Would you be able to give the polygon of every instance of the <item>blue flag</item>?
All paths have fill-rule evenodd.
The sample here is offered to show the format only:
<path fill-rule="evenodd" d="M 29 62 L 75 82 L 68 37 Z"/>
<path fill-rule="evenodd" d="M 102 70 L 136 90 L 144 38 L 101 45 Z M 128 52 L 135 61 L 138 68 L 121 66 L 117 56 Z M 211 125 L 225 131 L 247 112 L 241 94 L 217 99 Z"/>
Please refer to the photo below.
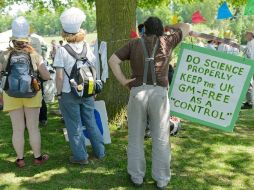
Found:
<path fill-rule="evenodd" d="M 220 7 L 218 11 L 217 19 L 227 19 L 233 17 L 232 13 L 231 12 L 228 7 L 227 3 L 225 1 Z"/>

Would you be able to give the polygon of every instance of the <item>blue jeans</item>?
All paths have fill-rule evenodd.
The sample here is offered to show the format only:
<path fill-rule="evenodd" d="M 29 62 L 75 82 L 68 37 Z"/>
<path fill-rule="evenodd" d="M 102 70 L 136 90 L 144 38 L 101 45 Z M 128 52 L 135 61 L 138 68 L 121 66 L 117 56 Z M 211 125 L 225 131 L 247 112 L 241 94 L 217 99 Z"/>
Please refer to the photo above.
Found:
<path fill-rule="evenodd" d="M 97 126 L 94 114 L 94 97 L 84 98 L 78 98 L 71 93 L 63 93 L 61 98 L 59 101 L 60 109 L 64 119 L 68 134 L 70 145 L 71 150 L 74 157 L 74 160 L 78 161 L 83 160 L 87 160 L 88 156 L 85 143 L 85 137 L 83 131 L 85 126 L 90 137 L 91 144 L 94 152 L 97 157 L 101 158 L 105 156 L 105 149 L 104 145 L 103 138 Z"/>

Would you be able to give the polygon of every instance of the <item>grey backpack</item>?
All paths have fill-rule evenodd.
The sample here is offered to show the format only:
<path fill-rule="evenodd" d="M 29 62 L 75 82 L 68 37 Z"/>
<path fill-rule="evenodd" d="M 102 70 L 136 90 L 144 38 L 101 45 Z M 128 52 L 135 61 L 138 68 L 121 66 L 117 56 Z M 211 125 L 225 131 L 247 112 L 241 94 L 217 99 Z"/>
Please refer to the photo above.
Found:
<path fill-rule="evenodd" d="M 94 95 L 98 92 L 97 91 L 96 70 L 94 66 L 90 63 L 86 56 L 87 52 L 87 47 L 85 42 L 82 52 L 78 55 L 67 43 L 64 47 L 69 54 L 76 60 L 74 65 L 72 68 L 70 76 L 64 68 L 64 71 L 68 78 L 71 89 L 71 92 L 77 97 L 89 97 Z"/>
<path fill-rule="evenodd" d="M 3 89 L 9 96 L 17 98 L 30 98 L 35 96 L 37 92 L 38 91 L 34 89 L 32 82 L 33 83 L 35 78 L 36 81 L 36 74 L 34 71 L 30 55 L 22 52 L 18 52 L 14 51 L 10 54 L 9 59 L 4 73 L 4 77 L 6 77 L 6 81 Z"/>

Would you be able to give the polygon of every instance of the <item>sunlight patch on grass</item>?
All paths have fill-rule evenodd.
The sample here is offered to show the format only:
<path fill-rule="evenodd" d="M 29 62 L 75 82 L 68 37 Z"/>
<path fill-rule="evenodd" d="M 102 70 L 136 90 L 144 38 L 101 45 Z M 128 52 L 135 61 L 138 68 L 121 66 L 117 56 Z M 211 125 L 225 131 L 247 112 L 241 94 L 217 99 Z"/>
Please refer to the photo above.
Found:
<path fill-rule="evenodd" d="M 232 145 L 225 145 L 223 146 L 219 145 L 215 145 L 213 148 L 213 152 L 216 153 L 224 153 L 222 154 L 226 153 L 225 154 L 229 152 L 232 152 L 232 149 L 234 153 L 239 153 L 246 152 L 253 153 L 254 155 L 254 146 L 252 145 L 253 146 L 240 145 L 236 146 Z"/>
<path fill-rule="evenodd" d="M 32 183 L 30 182 L 36 183 L 48 181 L 50 180 L 52 176 L 66 173 L 68 172 L 66 168 L 64 167 L 60 167 L 62 168 L 58 168 L 56 169 L 50 170 L 37 174 L 30 179 L 29 182 Z"/>
<path fill-rule="evenodd" d="M 8 159 L 6 158 L 10 155 L 3 153 L 1 153 L 0 156 L 0 158 L 5 158 L 6 161 Z M 0 147 L 1 147 L 1 146 L 0 145 Z"/>
<path fill-rule="evenodd" d="M 21 184 L 25 182 L 34 183 L 39 183 L 49 181 L 54 175 L 63 174 L 68 172 L 66 168 L 62 167 L 63 168 L 59 168 L 39 173 L 31 177 L 24 177 L 16 176 L 16 174 L 12 172 L 7 173 L 3 174 L 0 174 L 0 184 L 8 184 L 23 185 Z"/>
<path fill-rule="evenodd" d="M 95 171 L 93 168 L 87 168 L 79 173 L 82 174 L 87 174 L 91 173 L 100 174 L 105 174 L 103 175 L 108 174 L 115 174 L 114 170 L 110 170 L 107 168 L 101 167 L 97 167 Z"/>
<path fill-rule="evenodd" d="M 68 158 L 71 153 L 68 143 L 65 142 L 62 132 L 62 128 L 65 125 L 60 121 L 60 117 L 54 114 L 50 114 L 52 110 L 58 110 L 58 103 L 49 105 L 49 125 L 41 129 L 43 149 L 44 152 L 50 155 L 50 160 L 44 165 L 39 167 L 33 166 L 33 158 L 27 134 L 26 132 L 26 143 L 25 154 L 27 166 L 22 170 L 15 167 L 14 162 L 16 156 L 12 146 L 11 140 L 12 132 L 10 118 L 4 113 L 0 111 L 0 129 L 0 147 L 1 151 L 0 156 L 0 190 L 89 190 L 96 189 L 107 190 L 130 190 L 134 189 L 128 179 L 127 170 L 127 157 L 126 153 L 127 139 L 128 134 L 127 131 L 126 110 L 123 109 L 114 119 L 110 121 L 110 127 L 112 144 L 106 146 L 107 155 L 104 161 L 99 161 L 94 159 L 91 147 L 88 147 L 88 152 L 91 156 L 90 165 L 83 167 L 70 164 Z M 254 130 L 253 124 L 254 110 L 246 112 L 241 112 L 240 119 L 237 124 L 234 133 L 223 133 L 191 122 L 183 121 L 183 130 L 175 137 L 171 137 L 172 153 L 172 160 L 171 164 L 172 172 L 172 177 L 168 190 L 254 190 Z M 154 182 L 151 176 L 151 139 L 145 140 L 147 168 L 144 187 L 140 189 L 151 190 L 155 189 Z"/>

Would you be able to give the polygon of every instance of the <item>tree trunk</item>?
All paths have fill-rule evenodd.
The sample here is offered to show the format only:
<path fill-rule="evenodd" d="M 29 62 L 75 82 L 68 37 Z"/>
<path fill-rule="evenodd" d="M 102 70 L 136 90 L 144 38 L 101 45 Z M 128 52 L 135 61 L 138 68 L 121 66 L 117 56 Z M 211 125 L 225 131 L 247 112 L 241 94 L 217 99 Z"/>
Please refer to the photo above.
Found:
<path fill-rule="evenodd" d="M 108 46 L 108 58 L 120 47 L 130 40 L 130 32 L 132 28 L 136 28 L 136 12 L 137 0 L 96 0 L 96 9 L 97 29 L 99 42 L 102 41 L 106 41 Z M 107 107 L 109 118 L 112 119 L 126 106 L 128 99 L 129 94 L 128 90 L 121 86 L 115 78 L 110 70 L 109 78 L 106 83 L 104 87 L 103 92 L 99 98 L 103 98 L 105 100 Z M 130 67 L 128 63 L 122 63 L 122 69 L 126 76 L 130 76 Z"/>

